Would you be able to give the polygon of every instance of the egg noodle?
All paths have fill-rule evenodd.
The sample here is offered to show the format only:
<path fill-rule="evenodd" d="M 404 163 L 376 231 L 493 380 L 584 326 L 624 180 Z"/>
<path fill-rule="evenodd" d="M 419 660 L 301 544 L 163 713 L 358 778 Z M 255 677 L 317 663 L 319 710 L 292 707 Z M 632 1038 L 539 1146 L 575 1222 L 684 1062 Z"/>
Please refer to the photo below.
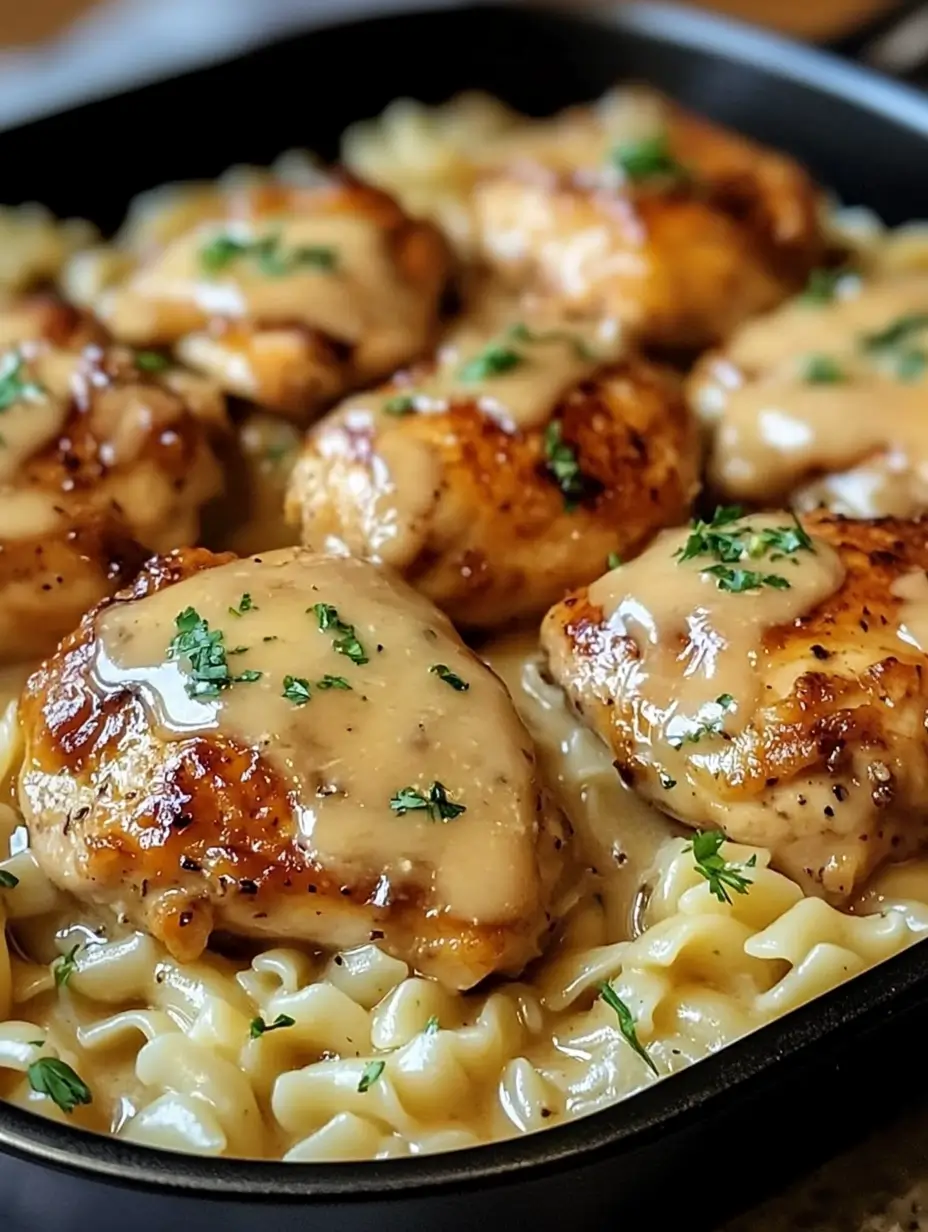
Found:
<path fill-rule="evenodd" d="M 531 1132 L 605 1108 L 728 1044 L 912 944 L 928 929 L 928 862 L 914 861 L 883 872 L 848 912 L 838 911 L 770 868 L 768 851 L 725 843 L 717 853 L 744 878 L 743 892 L 716 893 L 695 859 L 692 835 L 635 799 L 617 778 L 608 750 L 568 710 L 560 690 L 545 677 L 533 641 L 515 638 L 490 646 L 486 657 L 507 682 L 540 753 L 546 776 L 572 822 L 587 875 L 551 949 L 516 981 L 501 981 L 457 995 L 370 944 L 334 955 L 283 946 L 268 949 L 222 940 L 199 961 L 179 965 L 154 938 L 96 913 L 57 890 L 39 869 L 14 800 L 21 748 L 12 700 L 0 720 L 0 911 L 0 1082 L 0 1096 L 39 1114 L 142 1144 L 202 1154 L 306 1161 L 384 1158 L 455 1149 Z M 401 100 L 378 123 L 349 130 L 344 147 L 347 164 L 466 240 L 466 219 L 448 215 L 486 137 L 503 134 L 511 120 L 505 108 L 479 95 L 433 111 Z M 928 268 L 925 227 L 907 227 L 888 236 L 869 212 L 836 211 L 833 228 L 872 264 L 889 269 Z M 71 1066 L 93 1097 L 67 1114 L 27 1079 L 37 1061 L 57 1058 Z M 43 214 L 36 243 L 50 244 Z"/>

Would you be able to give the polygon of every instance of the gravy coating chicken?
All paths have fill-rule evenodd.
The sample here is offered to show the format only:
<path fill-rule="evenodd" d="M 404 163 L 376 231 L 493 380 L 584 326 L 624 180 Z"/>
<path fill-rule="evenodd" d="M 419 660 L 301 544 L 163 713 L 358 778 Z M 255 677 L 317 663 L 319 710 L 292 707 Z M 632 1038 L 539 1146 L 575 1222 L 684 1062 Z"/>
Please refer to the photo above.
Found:
<path fill-rule="evenodd" d="M 132 587 L 98 606 L 27 684 L 20 708 L 26 747 L 19 794 L 37 859 L 56 885 L 142 925 L 183 962 L 200 955 L 214 928 L 248 937 L 275 937 L 345 949 L 372 939 L 451 988 L 468 988 L 493 972 L 518 973 L 538 952 L 552 924 L 552 893 L 565 859 L 563 821 L 539 782 L 532 745 L 500 680 L 465 647 L 444 615 L 395 577 L 359 560 L 318 556 L 297 547 L 243 560 L 193 549 L 152 560 Z"/>
<path fill-rule="evenodd" d="M 68 284 L 73 294 L 89 304 L 119 341 L 141 346 L 170 346 L 184 363 L 216 380 L 227 391 L 302 422 L 349 390 L 382 377 L 425 350 L 432 341 L 449 272 L 449 252 L 439 232 L 428 223 L 411 220 L 388 195 L 357 182 L 316 172 L 299 184 L 265 175 L 176 190 L 179 197 L 160 224 L 148 218 L 126 233 L 121 247 L 83 255 L 69 269 Z"/>
<path fill-rule="evenodd" d="M 92 604 L 132 578 L 147 550 L 164 551 L 198 537 L 200 508 L 220 491 L 222 477 L 213 450 L 213 438 L 224 430 L 224 400 L 209 382 L 172 368 L 163 357 L 106 345 L 97 326 L 72 308 L 48 296 L 19 298 L 0 314 L 0 661 L 46 654 Z"/>
<path fill-rule="evenodd" d="M 767 513 L 737 520 L 724 509 L 712 522 L 660 535 L 644 554 L 555 606 L 546 616 L 541 637 L 551 672 L 585 721 L 608 743 L 625 783 L 688 826 L 722 829 L 732 840 L 771 848 L 774 864 L 811 892 L 842 904 L 882 862 L 907 858 L 928 846 L 928 523 L 902 520 L 853 521 L 817 513 L 795 524 L 788 514 Z"/>
<path fill-rule="evenodd" d="M 387 386 L 347 402 L 312 428 L 292 476 L 288 496 L 288 516 L 302 524 L 303 542 L 317 549 L 357 554 L 394 567 L 463 627 L 490 628 L 539 614 L 571 588 L 598 575 L 611 552 L 627 557 L 639 550 L 659 528 L 682 520 L 698 485 L 696 438 L 674 375 L 629 354 L 615 323 L 569 318 L 537 307 L 499 318 L 490 329 L 494 308 L 460 323 L 431 362 L 400 374 Z"/>
<path fill-rule="evenodd" d="M 754 505 L 787 503 L 804 511 L 821 505 L 850 517 L 915 516 L 928 510 L 928 293 L 928 275 L 919 271 L 865 278 L 855 273 L 818 271 L 804 296 L 741 328 L 722 351 L 704 357 L 689 380 L 690 399 L 709 436 L 708 480 L 720 498 Z"/>
<path fill-rule="evenodd" d="M 434 154 L 409 167 L 403 162 L 404 147 L 391 146 L 388 117 L 380 158 L 370 132 L 349 138 L 345 153 L 362 169 L 401 193 L 408 184 L 410 204 L 427 204 L 430 173 L 435 183 L 435 212 L 461 233 L 460 212 L 468 207 L 468 248 L 513 284 L 556 295 L 581 312 L 608 313 L 625 322 L 646 344 L 666 349 L 696 349 L 721 339 L 746 318 L 770 308 L 801 287 L 823 251 L 819 193 L 806 172 L 790 159 L 692 115 L 651 90 L 620 89 L 591 105 L 574 107 L 543 121 L 497 114 L 479 115 L 474 142 L 463 142 L 451 102 L 444 112 L 422 114 L 417 138 Z M 467 115 L 477 110 L 472 98 L 463 106 Z"/>

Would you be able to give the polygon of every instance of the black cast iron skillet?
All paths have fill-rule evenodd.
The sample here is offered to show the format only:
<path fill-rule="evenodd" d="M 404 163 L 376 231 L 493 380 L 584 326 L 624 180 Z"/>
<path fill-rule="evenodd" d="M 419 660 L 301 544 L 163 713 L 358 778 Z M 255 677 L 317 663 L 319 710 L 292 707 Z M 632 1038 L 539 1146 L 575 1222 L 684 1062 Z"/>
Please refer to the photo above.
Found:
<path fill-rule="evenodd" d="M 595 1116 L 527 1138 L 465 1152 L 385 1163 L 298 1165 L 210 1160 L 151 1151 L 60 1126 L 0 1103 L 0 1228 L 5 1232 L 151 1232 L 215 1224 L 228 1232 L 315 1230 L 406 1232 L 523 1226 L 527 1228 L 709 1228 L 928 1090 L 928 946 L 920 945 L 666 1082 Z M 649 80 L 702 112 L 795 154 L 847 201 L 871 205 L 892 222 L 928 215 L 928 99 L 822 54 L 688 12 L 635 4 L 583 18 L 495 6 L 409 12 L 350 25 L 328 26 L 236 60 L 0 134 L 4 200 L 41 200 L 56 210 L 115 227 L 131 194 L 163 181 L 216 174 L 233 162 L 266 162 L 286 147 L 309 146 L 333 156 L 346 123 L 374 114 L 398 94 L 436 102 L 465 87 L 486 88 L 526 111 L 540 113 L 595 96 L 624 76 Z"/>

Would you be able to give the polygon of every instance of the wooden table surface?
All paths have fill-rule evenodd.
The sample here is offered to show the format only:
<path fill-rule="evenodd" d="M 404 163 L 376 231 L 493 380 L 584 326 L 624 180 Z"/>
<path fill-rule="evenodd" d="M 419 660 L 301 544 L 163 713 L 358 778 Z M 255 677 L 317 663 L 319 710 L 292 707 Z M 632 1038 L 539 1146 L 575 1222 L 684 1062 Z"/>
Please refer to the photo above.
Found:
<path fill-rule="evenodd" d="M 801 37 L 826 38 L 840 35 L 869 16 L 892 7 L 893 0 L 702 0 L 703 6 L 774 27 Z M 37 43 L 65 30 L 69 24 L 91 9 L 103 7 L 109 0 L 0 0 L 0 46 Z"/>

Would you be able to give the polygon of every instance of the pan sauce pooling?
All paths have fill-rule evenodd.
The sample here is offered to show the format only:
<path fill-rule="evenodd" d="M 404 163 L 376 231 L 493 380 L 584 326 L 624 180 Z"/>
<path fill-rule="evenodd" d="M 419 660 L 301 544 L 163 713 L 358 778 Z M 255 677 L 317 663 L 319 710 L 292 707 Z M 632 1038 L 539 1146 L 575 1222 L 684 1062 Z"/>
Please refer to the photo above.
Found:
<path fill-rule="evenodd" d="M 456 233 L 465 260 L 476 244 L 513 284 L 441 322 L 448 256 L 444 239 L 378 192 L 306 169 L 249 170 L 148 202 L 108 249 L 79 253 L 63 284 L 135 345 L 161 345 L 259 407 L 232 405 L 233 439 L 249 462 L 227 472 L 229 521 L 219 538 L 264 551 L 258 561 L 228 562 L 191 548 L 142 574 L 133 598 L 103 606 L 33 680 L 19 708 L 0 711 L 0 988 L 0 1095 L 42 1114 L 144 1143 L 195 1152 L 312 1161 L 445 1151 L 534 1130 L 602 1108 L 707 1054 L 911 943 L 928 928 L 928 861 L 924 860 L 923 654 L 928 641 L 928 548 L 917 524 L 813 526 L 806 542 L 788 514 L 752 514 L 743 560 L 674 557 L 695 485 L 700 459 L 674 374 L 640 358 L 613 317 L 666 345 L 713 338 L 798 288 L 825 246 L 810 181 L 791 161 L 742 143 L 655 100 L 617 95 L 544 124 L 453 103 L 439 115 L 393 108 L 387 126 L 348 143 L 352 156 Z M 921 482 L 904 399 L 918 391 L 919 320 L 906 323 L 903 371 L 891 345 L 859 349 L 853 339 L 922 312 L 924 245 L 908 234 L 908 259 L 889 237 L 869 236 L 863 281 L 838 280 L 831 303 L 794 305 L 741 331 L 701 379 L 724 405 L 712 474 L 743 402 L 762 386 L 834 450 L 889 422 L 894 430 L 835 467 L 909 467 L 905 499 Z M 606 626 L 636 653 L 611 665 L 592 632 L 591 661 L 605 712 L 628 690 L 638 724 L 629 746 L 609 748 L 595 705 L 572 686 L 553 647 L 565 626 L 553 612 L 545 666 L 535 630 L 481 644 L 522 715 L 432 605 L 369 564 L 268 549 L 288 540 L 276 514 L 298 438 L 295 427 L 345 393 L 384 380 L 328 413 L 314 430 L 319 456 L 344 448 L 356 466 L 319 475 L 303 455 L 299 504 L 343 498 L 375 557 L 403 556 L 430 505 L 428 536 L 404 569 L 463 624 L 493 630 L 552 585 L 587 585 Z M 877 776 L 870 782 L 853 757 L 829 767 L 801 836 L 828 878 L 790 854 L 791 805 L 750 815 L 725 756 L 749 746 L 753 712 L 800 673 L 808 692 L 791 721 L 841 729 Z M 789 494 L 832 462 L 792 473 L 809 442 L 768 467 L 768 440 L 739 453 Z M 808 407 L 796 356 L 813 350 L 828 359 L 813 390 L 839 411 L 840 443 Z M 30 433 L 52 408 L 7 406 L 0 375 L 0 428 Z M 695 825 L 758 822 L 746 846 L 684 829 L 668 813 Z M 59 518 L 46 493 L 18 492 L 17 517 Z M 609 499 L 597 504 L 581 480 L 592 463 Z M 24 816 L 12 806 L 25 737 Z M 775 661 L 765 650 L 771 627 L 788 631 Z M 585 713 L 574 715 L 550 673 L 560 676 Z M 635 760 L 635 793 L 615 772 Z M 577 312 L 609 302 L 606 320 Z M 18 666 L 0 688 L 19 692 Z"/>

